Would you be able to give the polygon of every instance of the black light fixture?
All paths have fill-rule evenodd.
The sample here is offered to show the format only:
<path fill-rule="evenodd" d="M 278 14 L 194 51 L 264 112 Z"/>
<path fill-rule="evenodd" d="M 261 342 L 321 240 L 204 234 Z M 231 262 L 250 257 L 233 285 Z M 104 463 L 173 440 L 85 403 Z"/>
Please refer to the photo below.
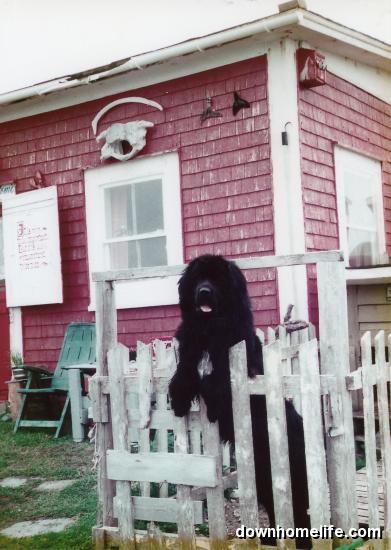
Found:
<path fill-rule="evenodd" d="M 236 116 L 236 115 L 241 109 L 250 107 L 250 103 L 246 100 L 239 96 L 239 95 L 235 90 L 234 93 L 234 101 L 232 107 L 233 115 Z"/>
<path fill-rule="evenodd" d="M 207 97 L 207 105 L 206 109 L 202 112 L 201 117 L 201 124 L 205 121 L 210 118 L 222 117 L 223 115 L 219 112 L 215 111 L 212 106 L 212 99 L 211 97 Z"/>

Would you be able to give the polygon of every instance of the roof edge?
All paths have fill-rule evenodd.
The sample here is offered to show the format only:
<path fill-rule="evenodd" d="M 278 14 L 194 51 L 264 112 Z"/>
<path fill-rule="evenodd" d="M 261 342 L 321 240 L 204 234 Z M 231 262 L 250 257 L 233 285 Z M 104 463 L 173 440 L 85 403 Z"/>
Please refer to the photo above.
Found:
<path fill-rule="evenodd" d="M 0 106 L 4 108 L 9 105 L 13 105 L 39 97 L 100 81 L 135 70 L 142 69 L 155 64 L 161 64 L 174 58 L 205 50 L 262 33 L 271 33 L 289 27 L 293 27 L 305 29 L 324 35 L 363 51 L 369 52 L 374 56 L 384 61 L 389 60 L 391 69 L 391 45 L 357 31 L 310 11 L 298 7 L 290 10 L 207 35 L 191 39 L 169 46 L 137 55 L 86 71 L 76 73 L 47 81 L 24 88 L 0 94 Z"/>

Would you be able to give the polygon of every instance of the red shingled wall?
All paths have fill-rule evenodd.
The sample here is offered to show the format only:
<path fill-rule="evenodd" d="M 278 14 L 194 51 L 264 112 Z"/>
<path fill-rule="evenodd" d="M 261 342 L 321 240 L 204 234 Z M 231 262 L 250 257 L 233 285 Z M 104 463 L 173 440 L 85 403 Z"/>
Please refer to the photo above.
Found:
<path fill-rule="evenodd" d="M 142 105 L 126 104 L 111 110 L 102 121 L 99 132 L 109 123 L 144 118 L 155 122 L 142 155 L 177 149 L 180 155 L 185 261 L 206 252 L 235 257 L 274 253 L 271 174 L 266 86 L 266 56 L 242 62 L 123 94 L 0 125 L 0 170 L 6 170 L 17 182 L 17 193 L 30 190 L 29 181 L 37 170 L 41 170 L 47 184 L 57 185 L 59 198 L 61 250 L 63 264 L 64 304 L 23 308 L 24 351 L 27 362 L 55 365 L 66 326 L 70 321 L 93 320 L 93 314 L 87 311 L 89 301 L 83 171 L 85 167 L 100 166 L 98 145 L 92 135 L 91 120 L 100 109 L 114 99 L 131 95 L 146 97 L 160 102 L 165 109 L 161 113 Z M 171 338 L 179 321 L 178 307 L 170 306 L 119 311 L 119 339 L 127 345 L 134 345 L 137 339 L 147 341 L 156 337 Z M 275 270 L 247 271 L 257 326 L 276 325 L 278 310 Z M 214 108 L 222 113 L 223 117 L 200 124 L 200 114 L 205 107 L 205 99 L 209 94 L 214 100 Z M 242 110 L 235 118 L 232 114 L 233 89 L 239 92 L 251 103 L 251 109 Z"/>
<path fill-rule="evenodd" d="M 386 239 L 389 257 L 391 254 L 391 165 L 390 161 L 391 143 L 391 106 L 360 89 L 356 86 L 328 72 L 326 85 L 307 90 L 303 89 L 299 90 L 299 113 L 301 145 L 301 158 L 306 244 L 307 251 L 337 249 L 339 244 L 334 164 L 334 144 L 353 148 L 358 152 L 384 159 L 388 158 L 388 162 L 383 162 L 383 193 Z M 317 322 L 317 302 L 315 269 L 311 265 L 308 269 L 309 279 L 309 295 L 310 317 L 313 322 Z"/>

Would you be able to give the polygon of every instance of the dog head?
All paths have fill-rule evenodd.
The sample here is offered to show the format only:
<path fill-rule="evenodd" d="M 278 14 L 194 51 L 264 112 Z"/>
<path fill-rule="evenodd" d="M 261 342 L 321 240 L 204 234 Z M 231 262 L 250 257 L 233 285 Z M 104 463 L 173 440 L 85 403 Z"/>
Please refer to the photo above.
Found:
<path fill-rule="evenodd" d="M 179 282 L 179 294 L 182 317 L 196 317 L 207 320 L 213 318 L 231 315 L 240 315 L 243 310 L 250 308 L 245 277 L 236 264 L 225 259 L 221 256 L 211 255 L 203 255 L 191 261 L 185 270 Z"/>

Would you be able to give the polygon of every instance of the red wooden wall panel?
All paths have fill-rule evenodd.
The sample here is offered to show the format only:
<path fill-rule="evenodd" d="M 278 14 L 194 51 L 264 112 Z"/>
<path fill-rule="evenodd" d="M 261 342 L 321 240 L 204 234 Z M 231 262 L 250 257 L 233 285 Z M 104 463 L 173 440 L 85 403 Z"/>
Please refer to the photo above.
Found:
<path fill-rule="evenodd" d="M 266 83 L 267 75 L 266 56 L 238 63 L 126 93 L 0 125 L 0 169 L 12 174 L 17 183 L 17 193 L 30 190 L 30 180 L 37 170 L 41 170 L 47 185 L 58 185 L 61 247 L 64 284 L 64 304 L 23 308 L 24 349 L 26 361 L 44 363 L 54 367 L 67 322 L 93 320 L 93 313 L 87 312 L 89 303 L 83 169 L 100 165 L 100 149 L 93 136 L 91 122 L 96 113 L 111 101 L 120 97 L 141 96 L 157 101 L 165 107 L 161 113 L 143 105 L 125 104 L 112 110 L 100 121 L 99 132 L 109 124 L 143 118 L 153 121 L 156 126 L 148 132 L 147 145 L 140 156 L 171 150 L 179 150 L 180 160 L 185 262 L 203 253 L 216 253 L 231 257 L 261 254 L 272 254 L 274 250 L 272 192 Z M 134 346 L 137 339 L 147 341 L 156 337 L 172 338 L 179 321 L 178 307 L 170 306 L 145 308 L 119 311 L 119 339 L 127 345 Z M 275 270 L 256 271 L 246 273 L 253 301 L 255 321 L 258 326 L 276 325 L 278 309 Z M 213 105 L 224 117 L 200 123 L 200 114 L 206 108 L 206 96 L 213 96 Z M 251 108 L 242 110 L 235 118 L 232 114 L 233 93 L 234 89 L 251 103 Z"/>
<path fill-rule="evenodd" d="M 386 241 L 389 258 L 391 254 L 391 164 L 385 160 L 390 159 L 391 145 L 391 106 L 352 84 L 332 74 L 327 73 L 327 84 L 316 88 L 299 90 L 299 113 L 301 149 L 301 163 L 306 243 L 307 251 L 334 249 L 339 248 L 338 224 L 333 151 L 335 144 L 352 148 L 359 152 L 384 160 L 382 164 L 383 194 Z M 311 266 L 308 268 L 309 284 L 309 303 L 311 320 L 317 322 L 317 304 L 315 268 Z"/>

